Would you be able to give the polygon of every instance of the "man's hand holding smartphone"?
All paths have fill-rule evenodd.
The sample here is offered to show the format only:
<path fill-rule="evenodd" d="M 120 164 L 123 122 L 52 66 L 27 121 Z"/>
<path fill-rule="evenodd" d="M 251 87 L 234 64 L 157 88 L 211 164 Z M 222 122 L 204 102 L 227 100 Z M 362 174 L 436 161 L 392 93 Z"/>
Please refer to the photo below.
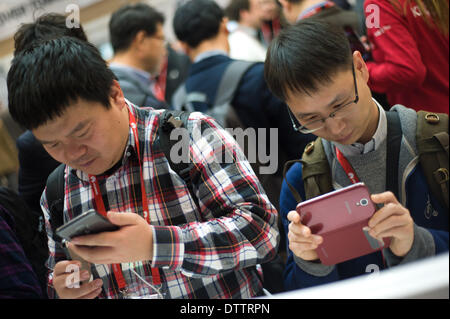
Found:
<path fill-rule="evenodd" d="M 133 213 L 125 213 L 109 212 L 107 216 L 108 220 L 113 224 L 119 226 L 118 230 L 101 232 L 72 238 L 67 244 L 67 248 L 72 252 L 89 262 L 97 264 L 110 264 L 148 260 L 151 260 L 153 256 L 153 235 L 152 228 L 140 215 Z M 92 299 L 98 296 L 101 292 L 102 280 L 98 279 L 88 283 L 84 283 L 77 288 L 69 288 L 67 283 L 76 284 L 67 279 L 68 277 L 77 278 L 72 272 L 68 272 L 67 269 L 71 269 L 70 265 L 77 265 L 81 268 L 81 263 L 75 260 L 71 261 L 59 261 L 55 266 L 53 276 L 53 285 L 60 298 L 69 298 Z M 91 276 L 82 270 L 78 277 L 82 281 L 88 279 L 82 276 Z"/>
<path fill-rule="evenodd" d="M 109 212 L 107 216 L 109 221 L 120 227 L 117 231 L 105 232 L 77 237 L 71 240 L 68 247 L 84 259 L 92 263 L 101 264 L 109 264 L 152 260 L 153 254 L 153 237 L 152 226 L 149 225 L 146 220 L 139 215 L 134 213 L 125 213 Z"/>
<path fill-rule="evenodd" d="M 89 271 L 83 270 L 80 274 L 81 267 L 81 263 L 75 260 L 71 261 L 66 260 L 57 263 L 54 268 L 53 273 L 53 286 L 57 293 L 60 299 L 94 299 L 101 293 L 103 282 L 101 279 L 97 279 L 91 282 L 81 284 L 81 281 L 89 279 L 90 275 Z M 75 272 L 69 271 L 75 269 L 77 270 Z"/>

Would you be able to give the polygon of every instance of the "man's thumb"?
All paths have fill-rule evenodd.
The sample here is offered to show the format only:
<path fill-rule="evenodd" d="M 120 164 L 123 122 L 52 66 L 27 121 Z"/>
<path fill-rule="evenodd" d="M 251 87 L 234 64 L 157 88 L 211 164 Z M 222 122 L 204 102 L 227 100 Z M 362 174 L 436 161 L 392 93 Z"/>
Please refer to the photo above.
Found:
<path fill-rule="evenodd" d="M 124 226 L 134 224 L 136 224 L 138 215 L 134 213 L 127 213 L 111 212 L 112 211 L 108 212 L 107 217 L 112 223 L 118 226 Z"/>

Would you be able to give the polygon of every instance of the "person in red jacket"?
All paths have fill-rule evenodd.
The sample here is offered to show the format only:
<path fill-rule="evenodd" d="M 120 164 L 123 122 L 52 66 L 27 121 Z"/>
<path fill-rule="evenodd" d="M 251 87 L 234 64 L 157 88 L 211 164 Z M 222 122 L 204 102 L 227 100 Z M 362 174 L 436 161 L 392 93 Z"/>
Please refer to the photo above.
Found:
<path fill-rule="evenodd" d="M 365 5 L 367 32 L 367 37 L 372 46 L 373 61 L 367 63 L 370 75 L 369 85 L 371 89 L 377 92 L 385 93 L 390 104 L 402 104 L 417 110 L 421 109 L 449 114 L 449 30 L 448 1 L 408 0 L 366 0 Z"/>

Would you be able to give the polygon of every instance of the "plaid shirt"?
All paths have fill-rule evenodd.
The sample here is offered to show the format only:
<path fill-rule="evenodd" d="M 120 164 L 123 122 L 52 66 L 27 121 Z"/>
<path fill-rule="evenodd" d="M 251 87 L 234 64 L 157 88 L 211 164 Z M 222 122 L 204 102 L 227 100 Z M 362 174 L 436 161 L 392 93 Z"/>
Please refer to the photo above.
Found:
<path fill-rule="evenodd" d="M 24 252 L 14 231 L 15 224 L 13 216 L 0 204 L 0 299 L 13 298 L 27 299 L 32 298 L 43 298 L 37 277 Z"/>
<path fill-rule="evenodd" d="M 131 268 L 147 281 L 151 282 L 150 266 L 159 268 L 164 286 L 162 290 L 166 298 L 249 298 L 262 293 L 262 277 L 256 266 L 270 259 L 275 255 L 279 236 L 277 226 L 277 212 L 269 201 L 252 169 L 230 134 L 218 126 L 213 119 L 200 113 L 191 113 L 188 123 L 191 132 L 195 126 L 210 135 L 194 138 L 191 133 L 189 147 L 190 158 L 194 166 L 190 173 L 194 192 L 197 198 L 193 199 L 183 179 L 172 170 L 156 139 L 159 125 L 159 110 L 130 106 L 136 117 L 145 187 L 147 194 L 154 241 L 154 254 L 151 261 L 121 264 L 127 287 L 140 297 L 155 293 L 129 269 Z M 140 182 L 140 171 L 133 133 L 130 128 L 128 142 L 121 165 L 112 175 L 97 177 L 107 211 L 134 212 L 143 216 Z M 65 182 L 64 217 L 65 222 L 95 207 L 92 188 L 85 173 L 66 167 Z M 92 273 L 103 280 L 103 290 L 98 298 L 119 298 L 119 294 L 110 265 L 92 265 Z M 49 211 L 45 190 L 41 199 L 47 226 L 50 255 L 48 266 L 51 270 L 57 262 L 66 259 L 61 248 L 55 243 L 49 221 Z M 234 161 L 225 163 L 214 160 L 218 153 L 232 154 Z M 54 291 L 50 285 L 49 296 L 53 296 Z M 212 141 L 211 134 L 215 137 Z"/>

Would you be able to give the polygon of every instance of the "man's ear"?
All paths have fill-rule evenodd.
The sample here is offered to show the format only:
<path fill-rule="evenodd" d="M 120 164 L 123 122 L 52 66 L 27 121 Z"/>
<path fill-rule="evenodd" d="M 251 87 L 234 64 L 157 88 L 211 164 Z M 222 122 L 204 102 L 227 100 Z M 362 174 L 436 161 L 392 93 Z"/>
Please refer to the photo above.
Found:
<path fill-rule="evenodd" d="M 355 72 L 359 73 L 362 77 L 366 83 L 368 83 L 369 77 L 369 72 L 366 64 L 360 52 L 358 51 L 354 51 L 353 54 L 353 61 L 355 69 Z"/>
<path fill-rule="evenodd" d="M 229 31 L 227 26 L 229 21 L 228 17 L 224 17 L 222 20 L 222 21 L 219 28 L 219 33 L 221 33 L 221 32 L 227 35 L 228 37 Z"/>
<path fill-rule="evenodd" d="M 122 90 L 118 81 L 117 80 L 113 80 L 110 91 L 110 98 L 109 96 L 111 106 L 115 106 L 121 109 L 126 106 L 125 98 Z"/>
<path fill-rule="evenodd" d="M 144 41 L 147 36 L 147 32 L 143 30 L 141 30 L 137 32 L 132 42 L 132 45 L 136 46 L 138 48 Z"/>
<path fill-rule="evenodd" d="M 286 10 L 290 10 L 291 6 L 291 3 L 289 1 L 285 0 L 279 0 L 280 5 L 281 3 L 282 8 Z"/>
<path fill-rule="evenodd" d="M 181 48 L 181 49 L 186 55 L 190 57 L 190 55 L 192 51 L 188 44 L 184 42 L 180 41 L 178 41 L 177 44 L 178 47 Z"/>

